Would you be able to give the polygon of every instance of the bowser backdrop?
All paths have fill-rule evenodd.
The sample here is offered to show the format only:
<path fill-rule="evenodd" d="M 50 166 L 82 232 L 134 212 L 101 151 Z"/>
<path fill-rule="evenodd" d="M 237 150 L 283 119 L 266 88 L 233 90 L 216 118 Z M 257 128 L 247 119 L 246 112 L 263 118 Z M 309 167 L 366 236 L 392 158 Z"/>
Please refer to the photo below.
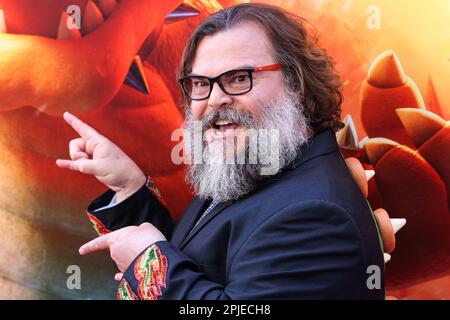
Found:
<path fill-rule="evenodd" d="M 96 235 L 84 213 L 85 206 L 105 188 L 92 177 L 60 169 L 55 164 L 55 159 L 67 157 L 67 142 L 76 135 L 62 120 L 63 111 L 71 111 L 123 148 L 144 171 L 152 176 L 174 217 L 179 217 L 192 196 L 184 181 L 184 168 L 171 163 L 170 152 L 176 142 L 170 141 L 171 134 L 183 121 L 176 76 L 178 62 L 187 39 L 201 20 L 212 13 L 238 2 L 231 0 L 119 0 L 0 0 L 0 299 L 114 299 L 116 284 L 114 280 L 115 267 L 106 253 L 81 258 L 78 253 L 79 246 Z M 369 184 L 369 200 L 373 208 L 384 207 L 392 217 L 406 218 L 408 223 L 397 235 L 397 246 L 386 266 L 388 293 L 400 299 L 449 299 L 450 292 L 450 0 L 278 0 L 267 0 L 309 20 L 319 42 L 335 60 L 337 70 L 345 81 L 343 115 L 347 126 L 337 134 L 343 155 L 357 157 L 367 169 L 376 170 Z"/>

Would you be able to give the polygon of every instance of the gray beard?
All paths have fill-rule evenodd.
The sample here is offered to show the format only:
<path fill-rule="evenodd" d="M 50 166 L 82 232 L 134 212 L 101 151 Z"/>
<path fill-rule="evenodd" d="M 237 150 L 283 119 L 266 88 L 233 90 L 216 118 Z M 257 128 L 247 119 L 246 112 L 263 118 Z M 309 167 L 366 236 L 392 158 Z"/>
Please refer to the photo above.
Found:
<path fill-rule="evenodd" d="M 258 121 L 256 121 L 250 113 L 239 111 L 232 107 L 224 109 L 215 109 L 203 117 L 201 129 L 204 137 L 205 130 L 212 126 L 214 119 L 227 119 L 252 129 L 277 129 L 279 138 L 277 147 L 279 151 L 276 160 L 278 168 L 282 168 L 292 162 L 298 154 L 300 147 L 309 139 L 311 131 L 303 114 L 303 106 L 297 103 L 297 99 L 290 93 L 284 92 L 272 102 L 259 104 L 258 113 Z M 199 164 L 189 164 L 187 168 L 186 181 L 193 189 L 196 195 L 205 199 L 211 199 L 221 202 L 234 201 L 253 191 L 260 183 L 274 175 L 262 175 L 261 170 L 268 165 L 272 165 L 266 162 L 248 163 L 247 158 L 244 164 L 237 161 L 231 164 L 223 161 L 223 155 L 217 147 L 223 148 L 223 144 L 214 146 L 215 140 L 210 147 L 203 138 L 203 161 Z M 271 159 L 271 139 L 261 139 L 258 143 L 258 159 Z M 195 131 L 191 114 L 188 109 L 185 119 L 185 128 L 191 133 Z M 249 153 L 249 145 L 246 141 L 244 151 L 247 156 Z M 192 142 L 188 142 L 184 147 L 193 150 Z M 215 148 L 216 152 L 210 152 Z"/>

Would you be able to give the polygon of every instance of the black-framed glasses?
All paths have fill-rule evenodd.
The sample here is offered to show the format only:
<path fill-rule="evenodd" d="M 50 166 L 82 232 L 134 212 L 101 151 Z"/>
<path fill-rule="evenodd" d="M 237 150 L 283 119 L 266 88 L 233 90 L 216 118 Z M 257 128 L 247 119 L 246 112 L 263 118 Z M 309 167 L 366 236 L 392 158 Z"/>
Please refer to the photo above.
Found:
<path fill-rule="evenodd" d="M 195 75 L 188 76 L 178 80 L 184 92 L 189 99 L 197 101 L 208 99 L 211 93 L 215 82 L 217 82 L 219 86 L 226 94 L 235 96 L 245 94 L 252 90 L 253 84 L 253 73 L 261 71 L 279 71 L 284 65 L 280 63 L 251 68 L 244 68 L 227 71 L 214 78 L 209 78 L 205 76 Z"/>

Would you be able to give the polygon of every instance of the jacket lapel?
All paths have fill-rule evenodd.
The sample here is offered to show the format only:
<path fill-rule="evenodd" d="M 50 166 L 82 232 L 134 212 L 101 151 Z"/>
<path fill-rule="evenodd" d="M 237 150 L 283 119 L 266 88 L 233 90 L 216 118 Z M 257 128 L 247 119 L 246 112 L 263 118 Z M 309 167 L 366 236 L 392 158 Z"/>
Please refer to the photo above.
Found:
<path fill-rule="evenodd" d="M 194 198 L 186 211 L 178 222 L 172 238 L 171 241 L 174 246 L 178 247 L 183 240 L 188 234 L 195 224 L 197 220 L 206 209 L 209 203 L 209 201 L 202 199 L 198 197 L 194 197 Z"/>
<path fill-rule="evenodd" d="M 215 207 L 200 221 L 198 225 L 194 227 L 194 226 L 197 221 L 197 220 L 206 209 L 206 206 L 201 212 L 201 213 L 196 215 L 196 217 L 188 230 L 186 230 L 184 238 L 179 246 L 181 250 L 195 235 L 200 230 L 212 219 L 225 209 L 227 207 L 233 203 L 231 202 L 227 202 L 225 203 L 220 203 Z"/>

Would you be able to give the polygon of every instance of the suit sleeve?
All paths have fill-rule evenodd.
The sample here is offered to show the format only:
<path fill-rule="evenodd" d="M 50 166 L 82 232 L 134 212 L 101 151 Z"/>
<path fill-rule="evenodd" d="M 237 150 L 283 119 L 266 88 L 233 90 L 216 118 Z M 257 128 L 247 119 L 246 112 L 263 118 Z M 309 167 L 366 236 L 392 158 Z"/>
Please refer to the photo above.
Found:
<path fill-rule="evenodd" d="M 118 299 L 311 299 L 361 299 L 366 285 L 365 253 L 359 232 L 349 214 L 339 206 L 321 201 L 310 201 L 290 205 L 256 227 L 249 237 L 238 245 L 239 247 L 232 256 L 228 258 L 225 286 L 210 280 L 201 272 L 194 261 L 166 241 L 157 242 L 146 249 L 135 260 L 127 270 L 119 286 Z"/>
<path fill-rule="evenodd" d="M 102 210 L 97 209 L 107 206 L 115 195 L 115 191 L 109 190 L 93 201 L 87 208 L 87 215 L 99 235 L 103 235 L 127 226 L 135 225 L 139 225 L 145 222 L 150 222 L 162 232 L 167 239 L 171 239 L 174 224 L 166 205 L 154 183 L 149 176 L 146 183 L 131 196 L 115 205 Z"/>

